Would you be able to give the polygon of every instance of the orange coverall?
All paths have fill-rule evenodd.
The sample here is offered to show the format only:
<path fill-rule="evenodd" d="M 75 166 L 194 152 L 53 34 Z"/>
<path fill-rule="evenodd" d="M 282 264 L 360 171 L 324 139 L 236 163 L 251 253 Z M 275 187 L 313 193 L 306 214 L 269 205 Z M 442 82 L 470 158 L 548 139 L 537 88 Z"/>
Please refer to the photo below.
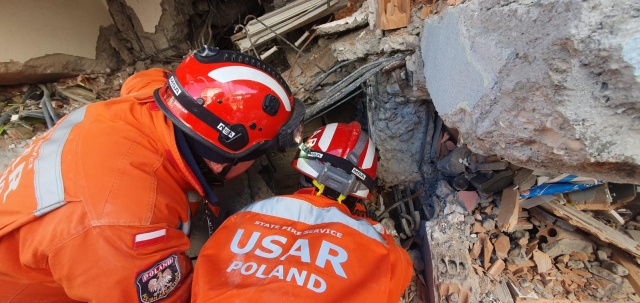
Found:
<path fill-rule="evenodd" d="M 0 178 L 0 302 L 71 302 L 78 301 L 101 302 L 152 302 L 163 299 L 167 302 L 188 302 L 190 297 L 192 270 L 191 260 L 183 253 L 189 248 L 189 239 L 179 227 L 188 225 L 190 212 L 186 192 L 194 189 L 202 195 L 202 189 L 177 149 L 172 124 L 156 106 L 152 93 L 166 81 L 162 69 L 153 69 L 133 75 L 122 86 L 121 97 L 86 106 L 71 113 L 44 135 L 36 140 L 15 160 Z"/>
<path fill-rule="evenodd" d="M 299 191 L 295 195 L 274 197 L 250 205 L 227 219 L 204 245 L 196 262 L 193 284 L 192 302 L 271 302 L 275 303 L 300 302 L 397 302 L 413 276 L 413 268 L 407 252 L 395 244 L 392 236 L 384 232 L 384 228 L 378 223 L 350 215 L 346 206 L 330 199 Z"/>

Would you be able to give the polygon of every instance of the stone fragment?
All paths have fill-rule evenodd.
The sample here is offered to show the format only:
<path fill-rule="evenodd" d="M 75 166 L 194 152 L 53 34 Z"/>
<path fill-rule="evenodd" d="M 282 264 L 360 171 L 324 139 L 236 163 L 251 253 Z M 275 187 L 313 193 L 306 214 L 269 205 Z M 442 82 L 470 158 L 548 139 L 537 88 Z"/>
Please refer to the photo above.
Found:
<path fill-rule="evenodd" d="M 628 270 L 623 266 L 615 262 L 611 261 L 606 261 L 602 262 L 602 267 L 612 272 L 617 275 L 621 276 L 625 276 L 629 274 Z"/>
<path fill-rule="evenodd" d="M 477 243 L 478 239 L 478 238 L 476 234 L 472 234 L 468 236 L 467 240 L 472 244 Z"/>
<path fill-rule="evenodd" d="M 522 191 L 527 190 L 534 186 L 536 184 L 536 180 L 537 176 L 533 175 L 533 171 L 529 169 L 525 168 L 521 168 L 516 171 L 514 178 L 514 184 L 518 186 L 518 188 Z"/>
<path fill-rule="evenodd" d="M 542 223 L 535 218 L 531 217 L 530 219 L 529 217 L 529 221 L 534 225 L 538 227 L 541 227 L 542 225 Z"/>
<path fill-rule="evenodd" d="M 567 264 L 568 268 L 573 269 L 580 269 L 585 267 L 584 262 L 582 261 L 570 260 L 572 261 L 568 261 Z"/>
<path fill-rule="evenodd" d="M 495 229 L 495 221 L 492 219 L 487 219 L 482 222 L 482 227 L 489 231 Z"/>
<path fill-rule="evenodd" d="M 534 286 L 534 290 L 539 294 L 543 296 L 546 299 L 551 300 L 553 299 L 553 295 L 546 290 L 543 283 L 539 280 L 534 280 L 533 282 Z"/>
<path fill-rule="evenodd" d="M 585 254 L 589 254 L 593 252 L 593 244 L 587 240 L 567 238 L 568 239 L 562 239 L 547 245 L 544 245 L 542 250 L 546 253 L 553 258 L 564 254 L 568 254 L 576 252 L 581 252 Z"/>
<path fill-rule="evenodd" d="M 607 256 L 606 252 L 605 252 L 602 250 L 597 250 L 596 253 L 596 259 L 599 261 L 606 261 L 608 259 Z"/>
<path fill-rule="evenodd" d="M 611 281 L 619 285 L 622 281 L 622 277 L 619 276 L 615 274 L 608 270 L 598 266 L 592 266 L 589 270 L 592 274 L 596 275 Z"/>
<path fill-rule="evenodd" d="M 469 216 L 465 216 L 464 221 L 465 219 L 465 223 L 468 223 L 466 224 L 471 225 L 475 223 L 475 218 L 473 216 L 467 215 Z"/>
<path fill-rule="evenodd" d="M 602 246 L 598 249 L 603 251 L 607 254 L 606 255 L 608 258 L 611 257 L 611 256 L 613 252 L 612 248 L 611 248 L 607 246 Z"/>

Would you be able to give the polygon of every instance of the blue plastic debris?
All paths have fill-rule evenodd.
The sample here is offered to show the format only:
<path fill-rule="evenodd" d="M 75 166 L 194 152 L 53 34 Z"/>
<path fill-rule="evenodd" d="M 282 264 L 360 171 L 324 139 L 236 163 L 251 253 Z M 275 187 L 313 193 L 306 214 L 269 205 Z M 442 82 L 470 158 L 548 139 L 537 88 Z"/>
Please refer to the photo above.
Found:
<path fill-rule="evenodd" d="M 520 193 L 520 198 L 525 199 L 539 196 L 548 195 L 559 194 L 577 191 L 592 187 L 599 184 L 602 184 L 602 181 L 596 180 L 592 183 L 585 184 L 573 183 L 568 183 L 575 180 L 579 178 L 572 175 L 567 175 L 561 179 L 556 183 L 542 184 L 531 188 Z"/>

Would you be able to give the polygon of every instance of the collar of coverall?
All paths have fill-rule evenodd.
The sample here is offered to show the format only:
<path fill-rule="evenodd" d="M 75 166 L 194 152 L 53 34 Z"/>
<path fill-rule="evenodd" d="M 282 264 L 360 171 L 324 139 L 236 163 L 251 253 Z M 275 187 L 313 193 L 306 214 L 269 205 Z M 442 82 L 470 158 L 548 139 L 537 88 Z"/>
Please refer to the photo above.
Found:
<path fill-rule="evenodd" d="M 309 195 L 317 197 L 321 197 L 323 199 L 318 199 L 316 200 L 321 200 L 324 205 L 321 206 L 325 206 L 336 207 L 338 208 L 343 212 L 350 215 L 352 214 L 348 207 L 343 203 L 338 203 L 337 200 L 331 198 L 324 195 L 317 196 L 317 188 L 313 187 L 309 187 L 307 188 L 302 188 L 298 190 L 293 194 L 296 195 Z"/>
<path fill-rule="evenodd" d="M 194 174 L 201 186 L 208 202 L 214 205 L 218 205 L 218 200 L 217 196 L 213 192 L 212 187 L 207 183 L 206 179 L 200 170 L 197 163 L 196 158 L 190 148 L 185 134 L 177 128 L 174 128 L 174 132 L 177 146 L 178 150 L 185 161 Z"/>

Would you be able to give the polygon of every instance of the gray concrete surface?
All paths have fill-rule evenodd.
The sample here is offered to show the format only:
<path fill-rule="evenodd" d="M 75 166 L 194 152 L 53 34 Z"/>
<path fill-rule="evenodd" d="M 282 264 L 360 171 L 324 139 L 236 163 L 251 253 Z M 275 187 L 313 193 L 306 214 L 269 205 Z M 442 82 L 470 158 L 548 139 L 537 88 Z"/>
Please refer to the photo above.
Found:
<path fill-rule="evenodd" d="M 426 84 L 435 106 L 447 125 L 458 128 L 464 140 L 472 150 L 485 154 L 497 154 L 516 164 L 532 168 L 572 173 L 611 181 L 640 183 L 640 2 L 632 0 L 611 1 L 579 0 L 489 0 L 464 3 L 425 20 L 421 43 Z"/>

